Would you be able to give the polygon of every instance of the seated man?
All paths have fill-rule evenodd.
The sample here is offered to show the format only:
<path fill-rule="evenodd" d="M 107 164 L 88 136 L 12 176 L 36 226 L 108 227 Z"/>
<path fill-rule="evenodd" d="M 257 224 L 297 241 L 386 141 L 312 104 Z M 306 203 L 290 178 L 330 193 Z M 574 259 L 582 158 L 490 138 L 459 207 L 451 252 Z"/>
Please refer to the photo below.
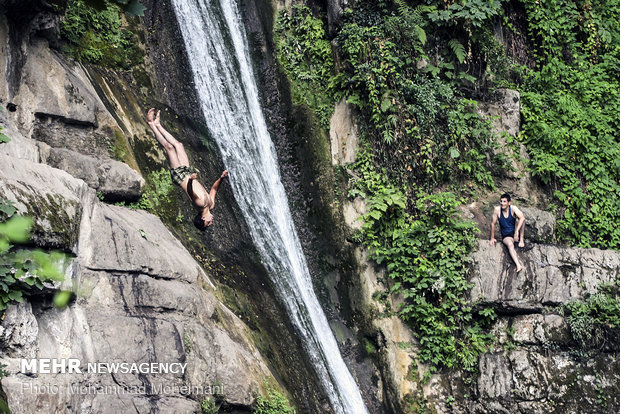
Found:
<path fill-rule="evenodd" d="M 524 239 L 525 217 L 522 211 L 515 206 L 511 206 L 511 196 L 506 193 L 501 195 L 500 200 L 500 206 L 496 206 L 493 213 L 491 228 L 491 237 L 489 242 L 492 246 L 496 242 L 495 235 L 495 224 L 499 218 L 500 229 L 502 237 L 502 242 L 507 246 L 509 253 L 517 268 L 517 273 L 522 270 L 522 266 L 519 261 L 513 244 L 517 242 L 519 247 L 524 247 Z"/>
<path fill-rule="evenodd" d="M 204 231 L 206 227 L 212 225 L 213 221 L 213 215 L 211 212 L 214 207 L 214 202 L 218 188 L 222 180 L 228 176 L 228 170 L 223 171 L 221 175 L 214 183 L 209 192 L 197 181 L 197 174 L 193 172 L 189 165 L 189 160 L 182 143 L 178 141 L 167 131 L 160 125 L 160 111 L 155 112 L 155 108 L 150 108 L 147 114 L 146 121 L 154 133 L 157 140 L 165 149 L 169 159 L 172 180 L 183 189 L 194 207 L 199 212 L 194 219 L 194 225 L 199 229 Z"/>

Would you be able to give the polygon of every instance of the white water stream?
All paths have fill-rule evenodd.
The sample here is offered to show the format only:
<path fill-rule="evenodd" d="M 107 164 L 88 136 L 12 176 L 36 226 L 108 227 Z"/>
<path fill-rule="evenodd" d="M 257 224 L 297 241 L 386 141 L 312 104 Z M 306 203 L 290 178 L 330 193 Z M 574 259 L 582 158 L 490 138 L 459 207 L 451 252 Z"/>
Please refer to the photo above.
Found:
<path fill-rule="evenodd" d="M 314 292 L 306 261 L 293 223 L 284 188 L 281 182 L 275 150 L 267 129 L 260 105 L 250 60 L 247 40 L 241 17 L 234 0 L 173 0 L 172 2 L 184 39 L 205 121 L 220 149 L 226 166 L 230 172 L 230 184 L 250 229 L 252 237 L 267 270 L 287 308 L 290 317 L 300 334 L 307 352 L 336 413 L 359 414 L 367 413 L 358 388 L 343 360 L 327 320 Z"/>

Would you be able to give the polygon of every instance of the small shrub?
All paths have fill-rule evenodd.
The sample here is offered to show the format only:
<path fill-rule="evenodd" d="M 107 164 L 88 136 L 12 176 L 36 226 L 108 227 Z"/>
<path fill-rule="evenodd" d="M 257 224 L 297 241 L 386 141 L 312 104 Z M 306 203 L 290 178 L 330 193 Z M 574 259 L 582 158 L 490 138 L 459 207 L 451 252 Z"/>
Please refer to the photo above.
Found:
<path fill-rule="evenodd" d="M 217 406 L 215 402 L 211 397 L 206 397 L 208 398 L 203 399 L 201 403 L 201 410 L 202 414 L 216 414 L 218 411 Z"/>
<path fill-rule="evenodd" d="M 0 199 L 0 311 L 4 311 L 11 302 L 23 302 L 24 298 L 34 289 L 43 290 L 44 282 L 53 281 L 62 281 L 64 277 L 61 266 L 65 258 L 64 254 L 57 252 L 48 253 L 40 250 L 17 249 L 12 243 L 27 243 L 29 239 L 29 234 L 33 221 L 29 218 L 16 215 L 16 209 L 9 201 Z"/>
<path fill-rule="evenodd" d="M 256 401 L 256 408 L 254 412 L 257 414 L 292 414 L 296 411 L 290 406 L 288 399 L 279 392 L 273 388 L 270 384 L 266 383 L 267 392 L 267 396 L 259 396 Z"/>

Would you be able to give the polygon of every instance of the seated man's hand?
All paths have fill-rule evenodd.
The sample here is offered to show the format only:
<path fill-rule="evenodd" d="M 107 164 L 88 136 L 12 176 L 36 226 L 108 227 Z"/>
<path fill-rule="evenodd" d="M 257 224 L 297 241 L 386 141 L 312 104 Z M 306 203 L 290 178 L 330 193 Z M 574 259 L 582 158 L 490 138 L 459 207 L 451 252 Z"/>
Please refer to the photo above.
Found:
<path fill-rule="evenodd" d="M 198 177 L 197 173 L 193 172 L 195 173 L 190 174 L 189 178 L 193 179 L 197 179 Z"/>
<path fill-rule="evenodd" d="M 494 238 L 493 238 L 489 240 L 489 244 L 492 246 L 496 243 L 496 239 Z"/>

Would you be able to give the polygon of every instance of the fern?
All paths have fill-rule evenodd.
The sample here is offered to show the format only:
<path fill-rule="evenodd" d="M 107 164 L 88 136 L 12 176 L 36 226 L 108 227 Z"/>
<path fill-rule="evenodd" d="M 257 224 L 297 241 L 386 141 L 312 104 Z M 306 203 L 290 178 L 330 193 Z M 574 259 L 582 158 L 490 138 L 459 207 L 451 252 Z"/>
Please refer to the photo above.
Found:
<path fill-rule="evenodd" d="M 464 46 L 457 40 L 455 39 L 451 39 L 448 43 L 449 46 L 453 52 L 457 60 L 461 64 L 465 62 L 465 59 L 466 55 Z"/>

